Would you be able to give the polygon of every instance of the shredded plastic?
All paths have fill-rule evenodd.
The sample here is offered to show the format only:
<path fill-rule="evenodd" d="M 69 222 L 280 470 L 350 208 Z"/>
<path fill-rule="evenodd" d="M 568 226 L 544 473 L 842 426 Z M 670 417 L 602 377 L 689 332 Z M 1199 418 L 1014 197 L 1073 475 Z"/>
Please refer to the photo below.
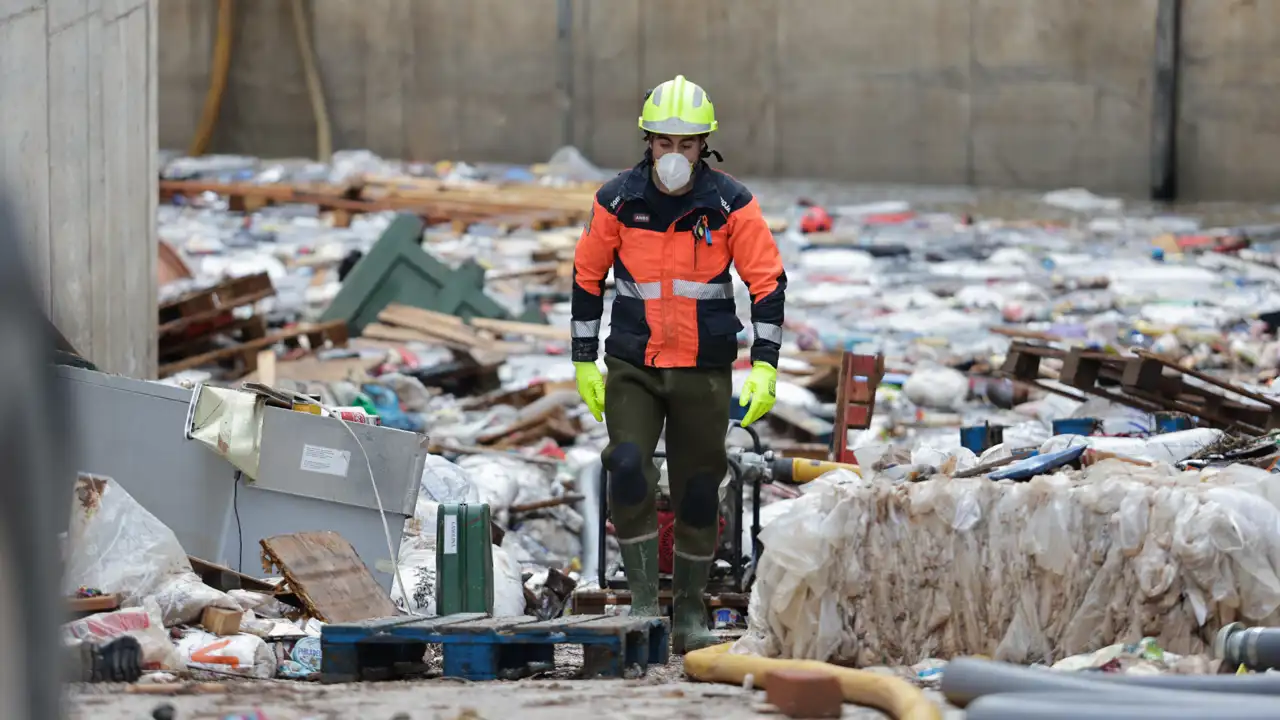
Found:
<path fill-rule="evenodd" d="M 856 665 L 911 665 L 927 658 L 979 654 L 1019 663 L 1048 662 L 1116 643 L 1152 637 L 1169 652 L 1188 655 L 1202 652 L 1217 627 L 1240 618 L 1260 625 L 1280 623 L 1280 511 L 1269 501 L 1280 489 L 1280 477 L 1266 473 L 1179 472 L 1167 465 L 1145 467 L 1109 459 L 1081 471 L 1063 471 L 1021 483 L 942 477 L 912 484 L 894 483 L 871 473 L 867 479 L 842 471 L 826 474 L 761 532 L 764 553 L 750 602 L 748 634 L 736 644 L 735 651 Z"/>

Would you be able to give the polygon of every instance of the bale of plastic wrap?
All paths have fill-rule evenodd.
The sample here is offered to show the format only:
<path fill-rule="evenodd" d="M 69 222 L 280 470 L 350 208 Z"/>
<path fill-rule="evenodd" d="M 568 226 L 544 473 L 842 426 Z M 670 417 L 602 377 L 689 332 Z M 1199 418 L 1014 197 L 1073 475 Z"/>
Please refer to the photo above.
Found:
<path fill-rule="evenodd" d="M 1280 514 L 1273 502 L 1280 476 L 1232 471 L 1179 472 L 1167 464 L 1146 467 L 1109 459 L 1081 471 L 1063 471 L 1022 482 L 943 478 L 908 484 L 840 472 L 823 476 L 760 534 L 765 548 L 750 602 L 750 629 L 734 650 L 772 657 L 814 659 L 852 665 L 910 665 L 927 658 L 978 654 L 1018 663 L 1048 662 L 1115 643 L 1155 637 L 1162 648 L 1181 654 L 1201 653 L 1219 626 L 1241 618 L 1260 625 L 1280 625 Z"/>

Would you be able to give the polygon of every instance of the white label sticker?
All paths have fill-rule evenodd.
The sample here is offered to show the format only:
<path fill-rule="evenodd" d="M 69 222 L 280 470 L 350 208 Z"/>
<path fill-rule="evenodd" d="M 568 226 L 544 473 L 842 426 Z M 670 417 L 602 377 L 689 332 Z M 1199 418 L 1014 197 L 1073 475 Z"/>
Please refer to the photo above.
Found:
<path fill-rule="evenodd" d="M 458 519 L 456 515 L 444 515 L 443 540 L 443 552 L 446 554 L 457 554 L 458 550 Z"/>
<path fill-rule="evenodd" d="M 300 466 L 301 470 L 333 475 L 340 477 L 347 477 L 351 453 L 348 451 L 304 444 Z"/>

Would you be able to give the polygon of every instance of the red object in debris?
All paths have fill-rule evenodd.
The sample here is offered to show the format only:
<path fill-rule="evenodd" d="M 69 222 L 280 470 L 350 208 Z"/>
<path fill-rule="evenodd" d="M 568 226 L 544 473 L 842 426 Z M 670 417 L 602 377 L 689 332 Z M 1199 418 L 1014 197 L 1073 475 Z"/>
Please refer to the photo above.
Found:
<path fill-rule="evenodd" d="M 837 678 L 831 674 L 809 670 L 780 669 L 769 671 L 765 678 L 766 690 L 766 701 L 789 718 L 838 718 L 842 716 L 843 691 Z"/>
<path fill-rule="evenodd" d="M 833 225 L 833 220 L 829 213 L 823 208 L 815 205 L 807 208 L 801 219 L 800 228 L 803 233 L 823 232 L 827 232 L 831 230 Z"/>
<path fill-rule="evenodd" d="M 874 214 L 865 216 L 861 222 L 865 225 L 871 226 L 886 225 L 893 225 L 905 223 L 915 218 L 916 214 L 912 211 L 901 211 L 903 212 Z"/>
<path fill-rule="evenodd" d="M 674 525 L 675 517 L 673 512 L 659 510 L 658 514 L 658 562 L 659 572 L 669 574 L 673 572 L 673 566 L 675 543 L 675 530 Z M 725 519 L 721 517 L 718 524 L 716 542 L 717 547 L 725 527 Z"/>

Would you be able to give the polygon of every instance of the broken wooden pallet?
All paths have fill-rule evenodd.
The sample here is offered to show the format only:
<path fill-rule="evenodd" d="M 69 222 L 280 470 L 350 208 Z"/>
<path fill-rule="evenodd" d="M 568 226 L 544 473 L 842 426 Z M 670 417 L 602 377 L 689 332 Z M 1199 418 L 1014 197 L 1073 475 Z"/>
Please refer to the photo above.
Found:
<path fill-rule="evenodd" d="M 1148 412 L 1167 411 L 1183 413 L 1199 418 L 1203 424 L 1222 429 L 1261 434 L 1280 427 L 1280 402 L 1238 386 L 1180 366 L 1172 360 L 1141 350 L 1124 355 L 1078 347 L 1067 350 L 1031 343 L 1013 343 L 998 374 L 1002 376 L 1078 400 L 1090 395 Z M 1041 361 L 1047 359 L 1061 361 L 1062 367 L 1056 379 L 1061 385 L 1045 384 Z"/>
<path fill-rule="evenodd" d="M 298 597 L 310 616 L 327 623 L 357 622 L 373 618 L 392 616 L 398 611 L 349 542 L 333 531 L 318 531 L 282 535 L 261 539 L 264 569 L 268 572 L 278 569 L 290 588 Z"/>
<path fill-rule="evenodd" d="M 348 342 L 347 326 L 342 320 L 333 322 L 313 324 L 306 323 L 256 339 L 213 350 L 159 366 L 159 375 L 163 377 L 188 369 L 230 360 L 237 361 L 236 371 L 242 374 L 255 371 L 258 351 L 279 344 L 295 348 L 303 337 L 307 339 L 309 349 L 318 350 L 327 346 L 344 347 Z"/>
<path fill-rule="evenodd" d="M 225 343 L 228 339 L 235 343 L 245 343 L 266 337 L 268 330 L 265 317 L 261 315 L 254 315 L 244 319 L 232 321 L 226 324 L 219 324 L 216 328 L 198 335 L 194 334 L 190 336 L 179 334 L 159 338 L 158 358 L 161 365 L 177 362 L 189 357 L 205 353 L 217 348 L 219 340 Z"/>
<path fill-rule="evenodd" d="M 172 334 L 182 333 L 186 337 L 214 332 L 218 327 L 232 322 L 230 310 L 251 304 L 276 294 L 268 273 L 259 273 L 225 281 L 212 287 L 187 293 L 177 299 L 163 303 L 159 307 L 159 323 L 158 332 L 161 337 Z"/>
<path fill-rule="evenodd" d="M 530 616 L 490 618 L 482 614 L 457 614 L 434 618 L 391 617 L 350 624 L 328 624 L 321 630 L 322 682 L 330 683 L 388 679 L 426 669 L 421 663 L 427 644 L 441 644 L 444 656 L 444 676 L 475 681 L 514 679 L 555 668 L 555 646 L 561 644 L 583 645 L 583 676 L 621 678 L 631 669 L 644 675 L 650 664 L 665 665 L 669 657 L 669 626 L 666 618 L 592 615 L 574 615 L 542 622 Z"/>

